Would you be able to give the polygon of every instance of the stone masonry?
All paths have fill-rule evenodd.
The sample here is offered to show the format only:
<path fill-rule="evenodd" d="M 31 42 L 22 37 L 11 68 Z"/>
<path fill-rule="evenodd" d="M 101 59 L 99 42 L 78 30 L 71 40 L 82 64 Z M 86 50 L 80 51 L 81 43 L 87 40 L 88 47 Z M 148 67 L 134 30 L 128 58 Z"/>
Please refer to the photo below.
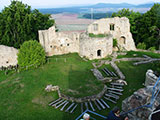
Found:
<path fill-rule="evenodd" d="M 18 61 L 17 60 L 17 56 L 18 50 L 12 47 L 4 46 L 5 45 L 0 45 L 0 67 L 3 67 L 16 66 Z"/>
<path fill-rule="evenodd" d="M 55 26 L 53 26 L 47 30 L 39 30 L 39 40 L 41 44 L 44 48 L 46 52 L 47 56 L 58 55 L 77 52 L 81 57 L 85 57 L 91 60 L 94 59 L 100 59 L 105 57 L 108 55 L 112 54 L 113 48 L 113 38 L 116 38 L 118 42 L 118 45 L 125 49 L 126 50 L 136 50 L 135 45 L 132 36 L 130 32 L 130 28 L 129 19 L 124 17 L 123 18 L 115 17 L 116 18 L 111 18 L 101 19 L 96 21 L 88 26 L 88 30 L 85 32 L 57 32 L 56 33 Z M 107 34 L 107 37 L 101 38 L 97 38 L 99 37 L 93 38 L 89 37 L 88 33 L 99 34 Z"/>
<path fill-rule="evenodd" d="M 132 39 L 132 35 L 130 31 L 130 26 L 129 19 L 125 17 L 119 18 L 120 17 L 117 17 L 113 18 L 101 19 L 96 21 L 90 25 L 88 27 L 88 33 L 101 34 L 110 34 L 114 37 L 112 38 L 116 38 L 119 46 L 127 50 L 136 50 L 133 38 Z"/>

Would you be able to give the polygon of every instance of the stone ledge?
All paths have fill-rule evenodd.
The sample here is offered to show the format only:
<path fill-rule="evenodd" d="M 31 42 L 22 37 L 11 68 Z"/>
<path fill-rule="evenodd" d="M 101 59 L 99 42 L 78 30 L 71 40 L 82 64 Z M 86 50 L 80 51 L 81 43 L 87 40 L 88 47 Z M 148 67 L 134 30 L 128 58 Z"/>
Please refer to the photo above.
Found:
<path fill-rule="evenodd" d="M 80 103 L 83 102 L 92 101 L 98 99 L 100 99 L 104 94 L 107 90 L 107 86 L 105 84 L 104 87 L 102 91 L 96 95 L 88 96 L 80 98 L 76 98 L 65 95 L 60 92 L 60 90 L 58 90 L 58 93 L 59 97 L 60 97 L 67 100 L 74 102 Z"/>

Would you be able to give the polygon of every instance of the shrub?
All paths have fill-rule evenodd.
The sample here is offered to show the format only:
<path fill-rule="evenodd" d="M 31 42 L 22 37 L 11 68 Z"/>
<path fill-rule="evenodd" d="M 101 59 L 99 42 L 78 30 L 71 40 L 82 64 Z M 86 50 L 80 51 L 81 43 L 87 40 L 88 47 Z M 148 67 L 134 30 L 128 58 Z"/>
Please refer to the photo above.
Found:
<path fill-rule="evenodd" d="M 113 41 L 113 47 L 117 47 L 118 43 L 117 44 L 117 39 L 114 38 Z"/>
<path fill-rule="evenodd" d="M 146 45 L 143 41 L 143 43 L 138 43 L 137 48 L 140 49 L 146 49 Z"/>
<path fill-rule="evenodd" d="M 44 63 L 45 63 L 45 52 L 42 46 L 35 40 L 29 40 L 31 41 L 27 41 L 22 44 L 19 50 L 18 57 L 18 64 L 20 68 L 20 69 L 27 68 L 25 69 L 33 68 L 37 67 Z"/>
<path fill-rule="evenodd" d="M 154 51 L 157 49 L 155 47 L 151 47 L 147 50 Z"/>
<path fill-rule="evenodd" d="M 89 33 L 89 37 L 101 38 L 109 36 L 106 34 L 96 34 L 98 35 L 91 33 Z"/>

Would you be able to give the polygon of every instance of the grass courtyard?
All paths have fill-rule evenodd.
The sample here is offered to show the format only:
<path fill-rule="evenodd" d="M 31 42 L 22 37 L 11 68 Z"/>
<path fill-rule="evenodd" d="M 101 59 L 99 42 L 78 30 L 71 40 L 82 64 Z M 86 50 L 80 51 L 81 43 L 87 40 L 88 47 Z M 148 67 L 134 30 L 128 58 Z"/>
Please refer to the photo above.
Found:
<path fill-rule="evenodd" d="M 53 100 L 58 98 L 57 92 L 46 93 L 44 90 L 47 84 L 57 85 L 61 88 L 60 90 L 65 94 L 71 96 L 78 97 L 82 97 L 92 95 L 98 93 L 103 89 L 103 85 L 101 82 L 97 81 L 90 70 L 93 68 L 92 61 L 84 61 L 76 54 L 68 54 L 66 55 L 58 56 L 54 56 L 49 58 L 49 62 L 37 69 L 25 71 L 19 73 L 15 73 L 6 75 L 4 75 L 4 72 L 0 72 L 0 119 L 15 120 L 38 120 L 36 119 L 42 120 L 46 119 L 51 120 L 72 120 L 76 118 L 80 113 L 80 107 L 78 107 L 74 114 L 66 113 L 48 106 L 48 103 Z M 121 103 L 125 98 L 129 96 L 135 91 L 142 87 L 145 79 L 145 72 L 149 69 L 155 69 L 152 64 L 146 64 L 135 66 L 132 65 L 132 62 L 121 62 L 117 64 L 123 73 L 125 74 L 128 85 L 124 87 L 124 91 L 117 104 L 121 108 Z M 103 115 L 107 115 L 109 110 L 97 111 Z M 111 107 L 111 108 L 115 106 L 113 103 L 107 102 Z M 107 65 L 109 69 L 113 69 L 108 65 Z"/>

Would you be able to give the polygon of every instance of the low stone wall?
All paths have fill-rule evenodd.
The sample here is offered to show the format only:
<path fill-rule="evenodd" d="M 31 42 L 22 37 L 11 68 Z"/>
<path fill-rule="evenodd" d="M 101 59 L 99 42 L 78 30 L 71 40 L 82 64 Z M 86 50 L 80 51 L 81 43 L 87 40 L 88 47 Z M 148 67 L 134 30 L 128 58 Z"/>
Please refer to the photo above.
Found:
<path fill-rule="evenodd" d="M 18 61 L 17 60 L 17 56 L 18 50 L 15 48 L 2 45 L 0 45 L 0 68 L 4 67 L 15 66 L 17 65 Z"/>
<path fill-rule="evenodd" d="M 134 63 L 134 65 L 135 65 L 145 64 L 157 61 L 160 61 L 160 59 L 151 59 L 147 61 L 142 61 Z"/>
<path fill-rule="evenodd" d="M 153 72 L 152 70 L 148 70 L 146 73 L 146 77 L 145 84 L 146 87 L 152 85 L 154 85 L 158 78 Z"/>
<path fill-rule="evenodd" d="M 116 73 L 119 75 L 120 79 L 125 79 L 125 76 L 124 75 L 120 70 L 117 65 L 113 62 L 111 62 L 111 66 L 115 69 Z"/>
<path fill-rule="evenodd" d="M 91 70 L 96 78 L 99 80 L 104 79 L 103 75 L 101 73 L 98 69 L 91 69 Z"/>
<path fill-rule="evenodd" d="M 58 90 L 59 97 L 60 97 L 67 100 L 74 102 L 80 103 L 83 102 L 92 101 L 98 99 L 100 99 L 104 94 L 107 90 L 107 86 L 105 85 L 102 91 L 96 95 L 89 96 L 80 98 L 76 98 L 68 96 L 67 96 L 63 94 L 59 91 Z"/>
<path fill-rule="evenodd" d="M 137 58 L 126 58 L 116 59 L 116 61 L 146 61 L 151 59 L 147 58 L 135 57 Z"/>

